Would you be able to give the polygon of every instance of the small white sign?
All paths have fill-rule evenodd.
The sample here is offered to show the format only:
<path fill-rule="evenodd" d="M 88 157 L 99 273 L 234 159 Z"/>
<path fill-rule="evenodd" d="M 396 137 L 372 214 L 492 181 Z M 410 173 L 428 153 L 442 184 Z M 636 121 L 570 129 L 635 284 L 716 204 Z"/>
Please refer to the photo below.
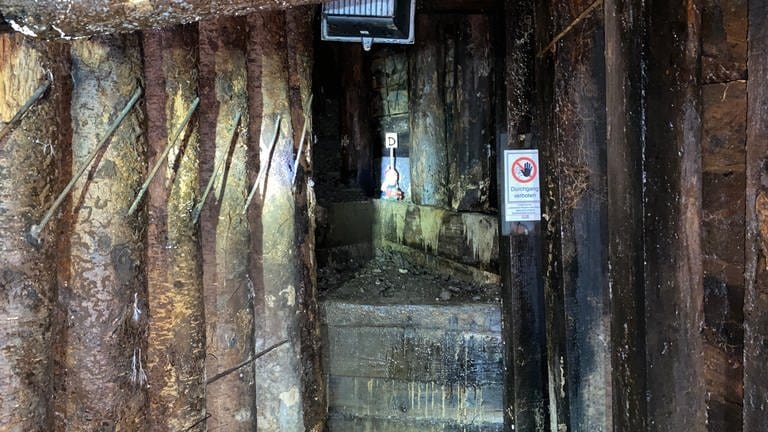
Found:
<path fill-rule="evenodd" d="M 504 201 L 505 221 L 509 222 L 526 221 L 539 221 L 541 217 L 541 198 L 539 176 L 540 172 L 538 150 L 504 150 L 504 157 L 504 184 L 505 188 Z"/>
<path fill-rule="evenodd" d="M 385 133 L 385 145 L 387 149 L 394 149 L 398 148 L 398 137 L 397 133 Z"/>

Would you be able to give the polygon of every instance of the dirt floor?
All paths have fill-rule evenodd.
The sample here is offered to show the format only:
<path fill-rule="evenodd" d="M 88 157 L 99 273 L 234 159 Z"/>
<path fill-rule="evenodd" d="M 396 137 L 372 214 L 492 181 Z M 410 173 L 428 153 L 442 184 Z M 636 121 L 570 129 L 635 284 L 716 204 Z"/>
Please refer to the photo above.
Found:
<path fill-rule="evenodd" d="M 496 285 L 472 283 L 468 283 L 414 264 L 401 255 L 386 251 L 381 251 L 370 261 L 352 259 L 318 269 L 318 284 L 321 294 L 321 299 L 328 299 L 358 301 L 362 303 L 391 304 L 425 303 L 429 304 L 479 302 L 488 303 L 499 302 L 500 287 Z"/>

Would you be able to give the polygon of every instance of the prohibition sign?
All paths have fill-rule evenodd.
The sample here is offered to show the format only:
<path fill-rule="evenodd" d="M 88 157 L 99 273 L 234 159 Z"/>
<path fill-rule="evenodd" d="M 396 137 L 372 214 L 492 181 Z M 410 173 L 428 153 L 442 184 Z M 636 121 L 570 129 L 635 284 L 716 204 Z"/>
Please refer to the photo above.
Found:
<path fill-rule="evenodd" d="M 527 157 L 520 157 L 512 163 L 512 175 L 517 182 L 522 183 L 528 183 L 534 180 L 538 173 L 538 169 L 536 164 L 531 158 Z M 529 163 L 532 168 L 530 175 L 526 177 L 523 174 L 525 162 Z"/>

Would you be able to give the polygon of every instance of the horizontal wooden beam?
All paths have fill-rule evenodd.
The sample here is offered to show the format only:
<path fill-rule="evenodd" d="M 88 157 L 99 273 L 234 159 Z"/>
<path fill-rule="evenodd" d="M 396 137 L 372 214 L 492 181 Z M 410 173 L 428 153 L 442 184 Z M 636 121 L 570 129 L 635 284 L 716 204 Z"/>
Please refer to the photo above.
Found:
<path fill-rule="evenodd" d="M 67 39 L 107 33 L 128 32 L 142 29 L 166 27 L 177 24 L 193 22 L 213 16 L 241 15 L 267 9 L 281 9 L 298 5 L 320 3 L 324 0 L 186 0 L 182 1 L 170 0 L 87 0 L 49 1 L 41 2 L 34 0 L 0 0 L 0 9 L 6 21 L 14 29 L 27 35 L 50 39 Z"/>
<path fill-rule="evenodd" d="M 417 11 L 421 13 L 483 13 L 488 12 L 501 11 L 504 4 L 504 2 L 497 0 L 416 0 Z"/>

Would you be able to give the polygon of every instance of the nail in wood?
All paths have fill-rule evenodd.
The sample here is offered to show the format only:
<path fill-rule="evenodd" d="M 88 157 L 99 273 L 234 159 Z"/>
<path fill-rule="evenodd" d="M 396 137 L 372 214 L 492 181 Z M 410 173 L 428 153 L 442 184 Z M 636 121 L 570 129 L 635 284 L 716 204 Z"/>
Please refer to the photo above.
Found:
<path fill-rule="evenodd" d="M 203 194 L 199 202 L 193 211 L 193 223 L 197 223 L 198 220 L 203 207 L 219 173 L 230 152 L 231 147 L 236 140 L 232 139 L 224 154 L 216 165 L 212 174 L 207 184 Z M 238 112 L 234 121 L 235 127 L 233 134 L 233 138 L 236 133 L 241 117 L 241 113 Z"/>
<path fill-rule="evenodd" d="M 28 242 L 35 246 L 39 246 L 41 242 L 39 236 L 42 231 L 58 208 L 62 203 L 74 185 L 88 168 L 92 162 L 104 147 L 108 144 L 111 137 L 138 100 L 142 93 L 141 87 L 137 87 L 132 96 L 118 116 L 110 125 L 102 139 L 83 165 L 58 196 L 52 205 L 46 213 L 40 223 L 31 227 L 26 237 Z"/>
<path fill-rule="evenodd" d="M 297 174 L 298 165 L 302 154 L 304 141 L 308 130 L 309 121 L 310 117 L 312 100 L 313 100 L 313 95 L 311 95 L 305 109 L 304 123 L 297 153 L 293 166 L 293 170 L 292 174 L 291 185 L 295 187 L 295 181 Z"/>
<path fill-rule="evenodd" d="M 45 80 L 35 91 L 25 103 L 0 132 L 0 140 L 1 142 L 14 126 L 37 101 L 51 85 L 51 80 Z"/>
<path fill-rule="evenodd" d="M 171 141 L 167 145 L 152 169 L 148 177 L 145 181 L 131 206 L 128 211 L 128 215 L 132 215 L 136 210 L 142 198 L 146 192 L 151 182 L 168 155 L 172 147 L 174 146 L 182 132 L 186 127 L 198 105 L 200 101 L 199 97 L 196 97 L 191 106 L 187 112 L 181 124 L 174 135 Z"/>
<path fill-rule="evenodd" d="M 269 143 L 269 147 L 267 150 L 267 159 L 265 164 L 259 168 L 259 172 L 250 192 L 242 211 L 242 214 L 245 214 L 256 192 L 260 187 L 260 185 L 268 169 L 271 159 L 271 155 L 277 140 L 279 134 L 281 121 L 281 114 L 279 112 L 276 118 L 276 124 L 273 135 Z"/>

